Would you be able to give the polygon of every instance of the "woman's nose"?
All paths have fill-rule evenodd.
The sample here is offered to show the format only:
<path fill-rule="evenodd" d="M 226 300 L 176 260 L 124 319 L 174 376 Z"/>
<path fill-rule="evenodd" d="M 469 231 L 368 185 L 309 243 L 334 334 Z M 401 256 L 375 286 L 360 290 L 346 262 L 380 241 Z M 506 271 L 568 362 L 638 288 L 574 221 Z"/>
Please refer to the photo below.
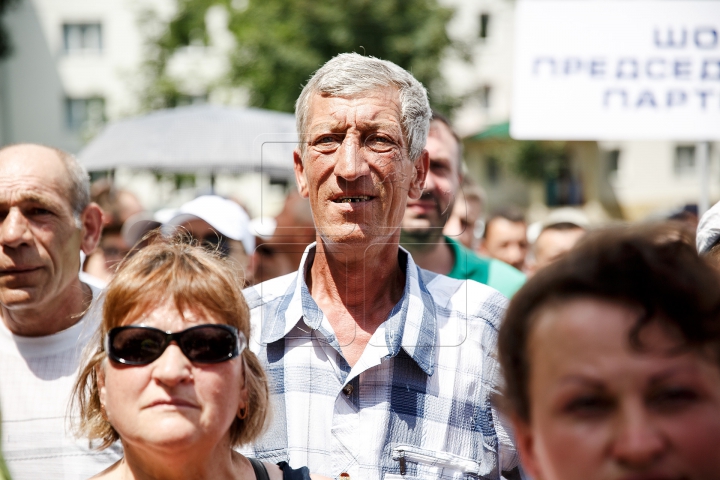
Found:
<path fill-rule="evenodd" d="M 620 419 L 613 446 L 613 454 L 617 462 L 625 467 L 635 469 L 651 467 L 658 462 L 666 450 L 666 441 L 662 432 L 650 412 L 643 406 L 637 405 L 626 410 Z"/>
<path fill-rule="evenodd" d="M 184 382 L 192 381 L 192 364 L 189 359 L 185 356 L 178 345 L 173 341 L 165 350 L 161 356 L 154 362 L 153 374 L 153 378 L 167 386 L 171 387 Z"/>

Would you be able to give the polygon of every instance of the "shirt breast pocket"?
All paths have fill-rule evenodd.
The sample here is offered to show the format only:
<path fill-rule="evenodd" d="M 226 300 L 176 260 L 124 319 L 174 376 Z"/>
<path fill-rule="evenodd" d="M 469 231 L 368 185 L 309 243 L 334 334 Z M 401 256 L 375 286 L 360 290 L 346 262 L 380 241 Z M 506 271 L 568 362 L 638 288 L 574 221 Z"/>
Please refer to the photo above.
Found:
<path fill-rule="evenodd" d="M 385 480 L 419 480 L 432 479 L 455 480 L 480 478 L 482 467 L 481 463 L 473 459 L 442 451 L 425 449 L 411 445 L 396 445 L 392 451 L 393 460 L 399 462 L 400 474 L 385 474 Z"/>

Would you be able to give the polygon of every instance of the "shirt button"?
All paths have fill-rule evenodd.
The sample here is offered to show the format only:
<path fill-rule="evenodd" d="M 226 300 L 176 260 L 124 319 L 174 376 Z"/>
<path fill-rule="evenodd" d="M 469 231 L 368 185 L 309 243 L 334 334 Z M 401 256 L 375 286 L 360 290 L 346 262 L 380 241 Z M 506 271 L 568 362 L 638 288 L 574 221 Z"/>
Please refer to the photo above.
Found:
<path fill-rule="evenodd" d="M 347 396 L 350 396 L 352 393 L 354 389 L 352 385 L 353 384 L 348 384 L 342 389 L 343 393 Z"/>

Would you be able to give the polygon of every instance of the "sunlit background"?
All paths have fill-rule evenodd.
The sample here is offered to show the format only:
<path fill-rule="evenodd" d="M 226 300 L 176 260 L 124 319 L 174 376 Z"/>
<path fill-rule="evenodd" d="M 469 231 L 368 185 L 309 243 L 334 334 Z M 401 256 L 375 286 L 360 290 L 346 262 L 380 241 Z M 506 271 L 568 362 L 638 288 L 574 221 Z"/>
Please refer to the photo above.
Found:
<path fill-rule="evenodd" d="M 168 158 L 167 152 L 149 152 L 146 160 L 130 149 L 143 145 L 129 132 L 153 129 L 153 135 L 163 136 L 162 122 L 127 125 L 91 159 L 85 148 L 109 126 L 163 109 L 195 109 L 204 119 L 201 127 L 240 137 L 260 121 L 251 116 L 237 117 L 237 109 L 251 107 L 288 113 L 276 116 L 270 133 L 287 132 L 294 102 L 309 75 L 337 52 L 354 51 L 391 60 L 412 71 L 428 88 L 434 108 L 449 115 L 464 140 L 467 174 L 487 190 L 487 211 L 510 204 L 526 209 L 529 220 L 541 219 L 552 209 L 567 205 L 581 207 L 593 222 L 658 218 L 697 207 L 700 185 L 694 142 L 656 141 L 520 141 L 511 139 L 516 0 L 499 0 L 0 0 L 4 33 L 0 47 L 5 59 L 0 64 L 0 143 L 6 144 L 24 141 L 39 142 L 78 153 L 91 169 L 93 178 L 111 177 L 117 186 L 135 193 L 147 208 L 176 207 L 200 193 L 215 193 L 239 199 L 253 217 L 277 215 L 287 192 L 294 187 L 289 153 L 286 167 L 271 168 L 260 159 L 269 152 L 249 139 L 238 158 L 224 154 L 222 148 L 236 152 L 243 148 L 229 143 L 220 149 L 221 135 L 204 134 L 209 159 L 205 162 L 195 153 Z M 720 148 L 717 142 L 709 144 L 709 194 L 711 203 L 720 198 Z M 276 153 L 292 151 L 292 137 L 267 139 L 283 144 Z"/>

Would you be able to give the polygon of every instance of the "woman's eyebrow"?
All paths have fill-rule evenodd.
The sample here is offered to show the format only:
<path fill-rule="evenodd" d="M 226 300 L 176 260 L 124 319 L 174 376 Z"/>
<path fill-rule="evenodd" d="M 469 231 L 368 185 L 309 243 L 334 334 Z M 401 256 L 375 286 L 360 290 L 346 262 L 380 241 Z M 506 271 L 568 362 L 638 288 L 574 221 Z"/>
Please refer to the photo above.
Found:
<path fill-rule="evenodd" d="M 592 378 L 586 375 L 576 374 L 569 374 L 560 378 L 559 383 L 560 385 L 569 384 L 578 384 L 586 386 L 590 386 L 599 389 L 604 388 L 603 382 L 598 379 Z"/>
<path fill-rule="evenodd" d="M 652 386 L 663 382 L 670 378 L 674 377 L 681 374 L 687 374 L 694 375 L 698 373 L 696 368 L 691 365 L 684 365 L 680 366 L 675 366 L 669 367 L 663 370 L 652 375 L 647 383 Z"/>

